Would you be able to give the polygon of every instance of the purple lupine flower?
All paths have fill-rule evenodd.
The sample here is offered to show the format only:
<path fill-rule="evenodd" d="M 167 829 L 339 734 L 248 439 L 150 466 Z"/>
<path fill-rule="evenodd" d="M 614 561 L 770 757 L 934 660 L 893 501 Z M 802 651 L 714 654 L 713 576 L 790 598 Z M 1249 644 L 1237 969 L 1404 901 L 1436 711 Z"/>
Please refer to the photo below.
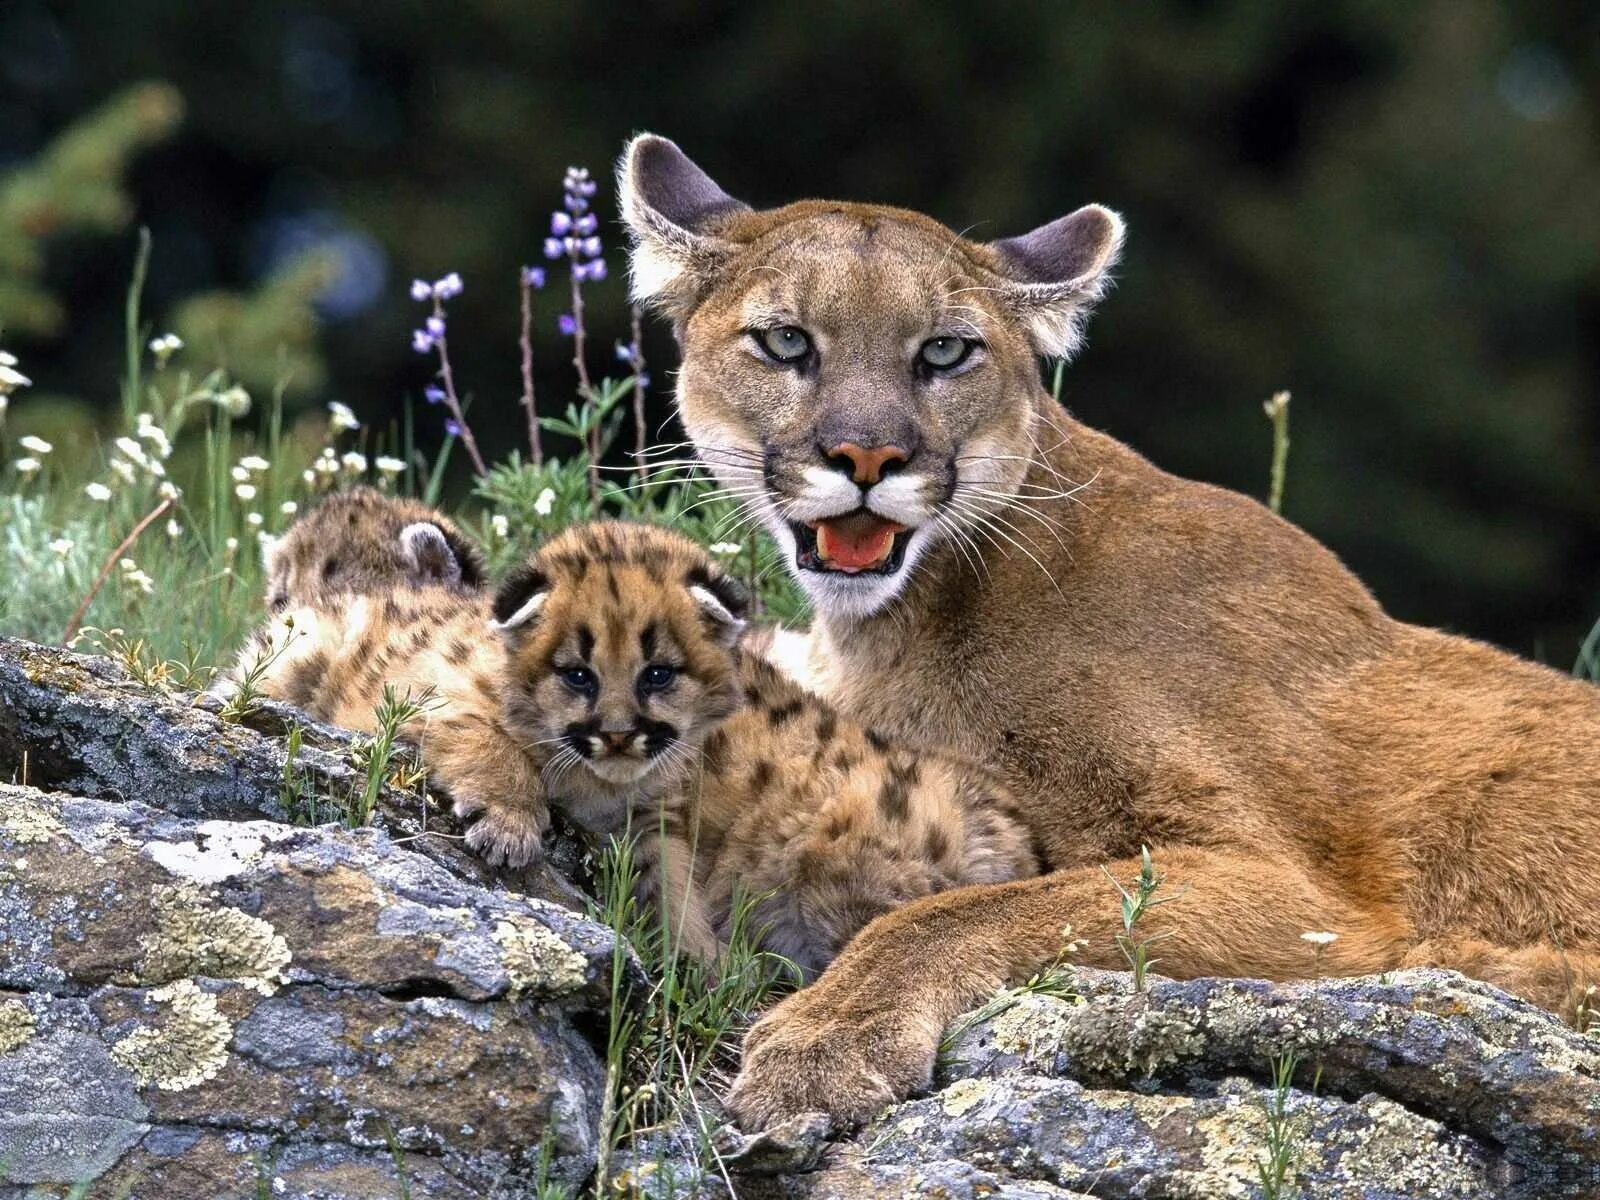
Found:
<path fill-rule="evenodd" d="M 434 284 L 434 295 L 443 300 L 448 300 L 460 295 L 465 290 L 462 279 L 458 272 L 451 272 Z"/>
<path fill-rule="evenodd" d="M 648 372 L 642 372 L 639 376 L 638 387 L 647 391 L 651 384 L 651 377 Z"/>
<path fill-rule="evenodd" d="M 581 240 L 580 247 L 582 253 L 591 258 L 597 257 L 602 253 L 601 239 L 597 236 L 591 236 Z"/>
<path fill-rule="evenodd" d="M 425 302 L 433 297 L 433 287 L 425 281 L 420 279 L 414 279 L 410 286 L 410 295 L 413 300 L 419 302 Z"/>
<path fill-rule="evenodd" d="M 429 385 L 424 390 L 424 397 L 428 404 L 435 405 L 442 403 L 446 398 L 443 389 L 435 385 Z"/>
<path fill-rule="evenodd" d="M 631 344 L 624 343 L 619 340 L 615 344 L 615 356 L 619 362 L 631 364 L 634 361 L 635 349 Z"/>
<path fill-rule="evenodd" d="M 444 337 L 446 333 L 446 323 L 443 317 L 436 315 L 426 318 L 425 327 L 429 336 L 436 341 Z"/>
<path fill-rule="evenodd" d="M 588 236 L 596 233 L 598 229 L 598 220 L 592 213 L 587 213 L 577 219 L 573 224 L 574 231 L 582 236 Z"/>
<path fill-rule="evenodd" d="M 588 208 L 587 201 L 583 198 L 569 193 L 564 199 L 564 205 L 572 214 L 581 214 Z"/>
<path fill-rule="evenodd" d="M 577 323 L 573 315 L 569 313 L 563 313 L 558 316 L 558 329 L 561 335 L 569 337 L 574 336 L 577 330 Z"/>
<path fill-rule="evenodd" d="M 588 277 L 590 281 L 599 281 L 606 278 L 608 273 L 605 260 L 597 257 L 588 264 Z"/>
<path fill-rule="evenodd" d="M 462 430 L 461 425 L 453 419 L 447 419 L 444 426 L 447 435 L 454 437 L 460 437 Z"/>
<path fill-rule="evenodd" d="M 416 353 L 423 354 L 430 353 L 434 347 L 435 339 L 424 329 L 413 330 L 412 341 L 412 348 Z"/>
<path fill-rule="evenodd" d="M 574 229 L 574 223 L 570 215 L 564 212 L 556 212 L 551 214 L 550 225 L 550 233 L 558 237 L 568 235 Z"/>
<path fill-rule="evenodd" d="M 546 271 L 540 267 L 523 266 L 521 270 L 521 281 L 523 285 L 535 290 L 541 289 L 545 286 L 546 278 Z"/>
<path fill-rule="evenodd" d="M 564 244 L 560 238 L 554 237 L 549 237 L 544 240 L 543 251 L 547 259 L 553 260 L 561 258 L 565 252 Z"/>

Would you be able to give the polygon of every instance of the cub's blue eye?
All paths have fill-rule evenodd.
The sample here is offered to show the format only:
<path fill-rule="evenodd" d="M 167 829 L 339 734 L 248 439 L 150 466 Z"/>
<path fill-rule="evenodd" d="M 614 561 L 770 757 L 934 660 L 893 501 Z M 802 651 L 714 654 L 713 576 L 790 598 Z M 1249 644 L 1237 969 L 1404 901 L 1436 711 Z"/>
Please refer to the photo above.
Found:
<path fill-rule="evenodd" d="M 597 688 L 597 681 L 593 672 L 587 668 L 582 667 L 564 668 L 559 673 L 560 677 L 567 686 L 580 693 L 589 693 Z"/>
<path fill-rule="evenodd" d="M 949 370 L 965 361 L 974 347 L 974 343 L 962 338 L 950 336 L 943 336 L 930 339 L 922 345 L 919 355 L 922 362 L 935 370 Z"/>
<path fill-rule="evenodd" d="M 677 669 L 668 665 L 652 664 L 642 671 L 639 678 L 640 687 L 647 692 L 658 692 L 664 690 L 673 683 L 678 673 Z"/>
<path fill-rule="evenodd" d="M 770 357 L 779 363 L 796 363 L 810 354 L 812 342 L 804 331 L 794 326 L 779 326 L 756 333 L 756 340 Z"/>

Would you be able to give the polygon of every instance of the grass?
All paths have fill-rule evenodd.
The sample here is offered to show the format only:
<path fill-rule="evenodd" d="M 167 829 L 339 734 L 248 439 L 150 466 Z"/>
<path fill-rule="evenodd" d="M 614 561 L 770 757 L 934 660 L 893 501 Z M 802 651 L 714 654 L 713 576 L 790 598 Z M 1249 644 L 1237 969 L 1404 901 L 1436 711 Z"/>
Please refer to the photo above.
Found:
<path fill-rule="evenodd" d="M 1160 897 L 1156 895 L 1165 877 L 1155 869 L 1148 847 L 1141 846 L 1141 867 L 1138 875 L 1128 889 L 1115 879 L 1106 867 L 1101 868 L 1121 896 L 1120 913 L 1122 930 L 1115 935 L 1116 944 L 1132 970 L 1134 991 L 1144 991 L 1149 970 L 1157 961 L 1149 952 L 1158 942 L 1168 936 L 1165 932 L 1138 937 L 1141 922 L 1156 908 L 1180 898 L 1182 894 Z"/>

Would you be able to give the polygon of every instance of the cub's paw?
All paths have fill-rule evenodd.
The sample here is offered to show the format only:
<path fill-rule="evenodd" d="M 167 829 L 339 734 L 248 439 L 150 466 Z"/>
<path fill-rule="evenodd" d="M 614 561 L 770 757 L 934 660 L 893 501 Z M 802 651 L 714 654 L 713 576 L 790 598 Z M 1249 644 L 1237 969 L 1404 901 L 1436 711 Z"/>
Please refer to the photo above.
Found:
<path fill-rule="evenodd" d="M 931 1084 L 938 1036 L 937 1022 L 920 1020 L 914 1012 L 875 1010 L 865 1013 L 836 1010 L 811 999 L 815 987 L 788 998 L 755 1024 L 744 1041 L 741 1069 L 725 1102 L 743 1129 L 764 1130 L 805 1113 L 824 1112 L 840 1125 L 863 1124 L 888 1106 Z"/>
<path fill-rule="evenodd" d="M 542 834 L 548 823 L 548 816 L 543 810 L 520 806 L 486 805 L 469 800 L 457 800 L 454 806 L 455 815 L 465 821 L 480 813 L 465 832 L 466 845 L 492 866 L 523 867 L 539 861 L 543 856 Z"/>

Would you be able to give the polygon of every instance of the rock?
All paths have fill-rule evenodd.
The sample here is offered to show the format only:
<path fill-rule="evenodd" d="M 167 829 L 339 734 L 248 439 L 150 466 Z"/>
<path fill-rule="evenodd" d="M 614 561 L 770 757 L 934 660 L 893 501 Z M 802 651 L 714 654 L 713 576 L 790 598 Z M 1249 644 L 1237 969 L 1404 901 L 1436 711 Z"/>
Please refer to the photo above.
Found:
<path fill-rule="evenodd" d="M 577 1184 L 592 1170 L 605 1068 L 575 1022 L 608 1004 L 616 944 L 608 930 L 553 903 L 485 889 L 396 844 L 383 832 L 181 818 L 138 804 L 47 795 L 29 788 L 0 785 L 0 1180 L 0 1197 L 21 1196 L 20 1185 L 97 1181 L 97 1196 L 135 1179 L 131 1196 L 178 1200 L 250 1191 L 259 1172 L 277 1194 L 359 1198 L 399 1196 L 402 1177 L 412 1197 L 531 1197 L 546 1152 L 549 1179 Z"/>
<path fill-rule="evenodd" d="M 296 820 L 295 796 L 285 785 L 286 737 L 291 727 L 300 727 L 304 740 L 292 768 L 312 795 L 322 798 L 323 820 L 364 787 L 365 779 L 352 762 L 357 735 L 319 722 L 289 706 L 263 701 L 237 723 L 219 719 L 220 701 L 209 695 L 164 692 L 137 682 L 112 660 L 0 637 L 0 779 L 23 779 L 38 787 L 84 797 L 142 800 L 176 815 L 229 820 Z M 446 807 L 413 793 L 385 787 L 372 821 L 463 877 L 503 883 L 523 893 L 581 908 L 582 897 L 569 878 L 548 865 L 519 871 L 494 871 L 451 839 L 461 831 Z M 566 837 L 553 846 L 553 861 L 571 872 L 578 856 L 575 841 Z"/>
<path fill-rule="evenodd" d="M 1126 974 L 1076 971 L 1073 996 L 1016 993 L 953 1026 L 933 1095 L 898 1105 L 832 1149 L 812 1174 L 755 1180 L 740 1196 L 824 1197 L 1002 1195 L 1006 1188 L 1054 1187 L 1106 1197 L 1262 1197 L 1257 1167 L 1265 1158 L 1271 1058 L 1294 1050 L 1302 1059 L 1286 1104 L 1298 1136 L 1290 1173 L 1298 1196 L 1371 1200 L 1464 1197 L 1538 1198 L 1600 1195 L 1600 1040 L 1581 1036 L 1544 1011 L 1451 972 L 1410 970 L 1383 977 L 1282 985 L 1245 980 L 1156 981 L 1136 995 Z"/>

